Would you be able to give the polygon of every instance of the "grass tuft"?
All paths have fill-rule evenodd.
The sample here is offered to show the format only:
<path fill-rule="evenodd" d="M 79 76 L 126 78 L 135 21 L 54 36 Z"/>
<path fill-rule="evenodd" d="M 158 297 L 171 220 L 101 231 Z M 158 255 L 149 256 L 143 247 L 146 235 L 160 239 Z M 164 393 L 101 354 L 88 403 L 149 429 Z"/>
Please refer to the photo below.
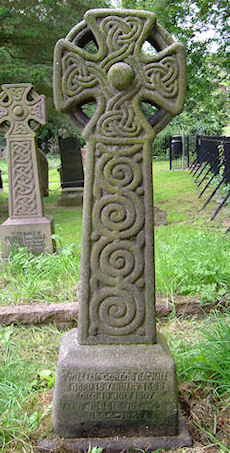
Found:
<path fill-rule="evenodd" d="M 171 342 L 171 347 L 173 352 L 177 367 L 178 378 L 183 382 L 195 382 L 203 387 L 209 387 L 215 396 L 221 396 L 227 395 L 228 399 L 230 396 L 230 356 L 229 352 L 230 348 L 230 311 L 226 311 L 226 314 L 213 313 L 208 317 L 209 322 L 207 326 L 199 330 L 198 340 L 194 343 L 189 340 L 185 341 L 181 339 L 178 341 Z"/>
<path fill-rule="evenodd" d="M 169 229 L 162 228 L 157 230 L 156 237 L 156 286 L 158 294 L 173 295 L 171 294 L 188 295 L 200 294 L 202 302 L 214 302 L 230 291 L 230 240 L 229 236 L 223 236 L 219 233 L 208 231 L 205 232 L 187 227 L 178 227 L 174 226 Z"/>

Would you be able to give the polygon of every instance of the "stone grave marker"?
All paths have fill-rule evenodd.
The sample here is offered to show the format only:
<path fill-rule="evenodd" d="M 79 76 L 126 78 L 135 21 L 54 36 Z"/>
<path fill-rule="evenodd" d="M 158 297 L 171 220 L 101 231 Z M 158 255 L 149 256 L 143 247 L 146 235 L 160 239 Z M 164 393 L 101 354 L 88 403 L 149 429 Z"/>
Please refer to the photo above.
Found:
<path fill-rule="evenodd" d="M 0 191 L 3 191 L 3 184 L 2 175 L 2 171 L 0 168 Z"/>
<path fill-rule="evenodd" d="M 59 170 L 61 180 L 62 194 L 58 202 L 59 205 L 83 205 L 83 199 L 84 175 L 83 169 L 80 146 L 79 140 L 75 137 L 68 137 L 64 138 L 60 136 L 58 140 L 59 144 L 61 159 L 62 164 Z"/>
<path fill-rule="evenodd" d="M 27 247 L 29 251 L 38 254 L 42 252 L 52 253 L 54 246 L 51 236 L 53 232 L 53 219 L 48 216 L 44 216 L 40 185 L 38 166 L 38 157 L 34 141 L 35 131 L 41 124 L 45 124 L 45 103 L 43 95 L 39 96 L 34 90 L 30 83 L 23 83 L 19 84 L 6 84 L 2 86 L 3 90 L 0 96 L 0 122 L 7 131 L 5 136 L 7 141 L 8 156 L 9 200 L 9 217 L 0 227 L 0 232 L 2 243 L 2 257 L 7 257 L 12 246 L 16 246 Z"/>
<path fill-rule="evenodd" d="M 178 401 L 175 366 L 165 340 L 156 334 L 154 300 L 154 261 L 152 171 L 152 144 L 155 136 L 174 116 L 182 111 L 184 102 L 186 72 L 184 47 L 175 41 L 156 21 L 155 15 L 146 11 L 100 9 L 87 11 L 84 21 L 71 30 L 65 39 L 61 39 L 56 45 L 54 61 L 54 94 L 57 109 L 68 114 L 77 129 L 81 131 L 87 143 L 81 267 L 81 286 L 79 306 L 79 328 L 71 331 L 63 336 L 59 355 L 54 395 L 53 422 L 54 432 L 63 438 L 62 445 L 79 452 L 86 451 L 89 441 L 108 452 L 119 452 L 123 449 L 173 447 L 191 445 L 190 438 L 182 428 L 178 412 Z M 81 106 L 94 98 L 97 102 L 97 109 L 91 120 L 82 113 Z M 140 108 L 141 101 L 150 102 L 158 110 L 148 122 Z M 83 46 L 93 39 L 98 47 L 98 53 L 88 53 Z M 146 40 L 156 48 L 152 55 L 145 55 L 141 49 Z M 54 443 L 45 442 L 39 451 L 52 451 Z"/>
<path fill-rule="evenodd" d="M 42 150 L 43 149 L 38 148 L 39 167 L 40 171 L 40 175 L 42 187 L 42 193 L 43 197 L 48 197 L 49 195 L 49 169 L 48 160 L 45 154 Z"/>

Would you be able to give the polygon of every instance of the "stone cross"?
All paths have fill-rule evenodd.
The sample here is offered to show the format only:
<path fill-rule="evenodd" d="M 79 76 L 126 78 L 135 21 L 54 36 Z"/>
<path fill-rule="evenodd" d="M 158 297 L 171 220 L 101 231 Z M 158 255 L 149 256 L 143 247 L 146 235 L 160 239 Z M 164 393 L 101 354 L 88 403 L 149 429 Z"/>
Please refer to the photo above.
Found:
<path fill-rule="evenodd" d="M 40 185 L 40 178 L 38 164 L 38 159 L 36 151 L 34 138 L 36 129 L 41 125 L 45 124 L 45 101 L 43 95 L 39 96 L 34 90 L 30 83 L 23 83 L 19 84 L 6 84 L 2 86 L 3 91 L 0 95 L 0 124 L 7 131 L 5 135 L 7 142 L 8 157 L 9 205 L 9 218 L 0 228 L 0 233 L 2 237 L 2 255 L 6 257 L 9 253 L 9 245 L 15 245 L 24 246 L 35 253 L 39 253 L 43 251 L 52 251 L 53 247 L 51 237 L 51 229 L 52 219 L 44 216 Z"/>
<path fill-rule="evenodd" d="M 54 94 L 57 108 L 68 114 L 78 129 L 82 131 L 87 143 L 85 198 L 83 221 L 79 339 L 80 343 L 155 343 L 154 308 L 154 277 L 153 212 L 152 189 L 152 145 L 154 137 L 183 108 L 185 88 L 185 57 L 182 45 L 174 42 L 170 35 L 157 24 L 153 14 L 141 11 L 115 10 L 108 15 L 107 9 L 86 13 L 84 24 L 74 28 L 65 39 L 60 40 L 56 46 L 54 65 Z M 141 101 L 145 101 L 157 107 L 157 112 L 150 121 L 146 120 L 140 108 Z M 90 121 L 81 110 L 82 105 L 94 98 L 98 108 Z M 158 52 L 153 55 L 144 55 L 141 48 L 147 39 Z M 99 51 L 95 54 L 89 53 L 83 48 L 87 41 L 94 39 Z"/>
<path fill-rule="evenodd" d="M 152 169 L 152 145 L 154 137 L 174 116 L 182 111 L 185 93 L 185 54 L 182 45 L 174 42 L 170 35 L 157 23 L 154 14 L 143 11 L 102 9 L 87 11 L 83 21 L 70 31 L 66 38 L 59 41 L 56 46 L 54 60 L 54 96 L 57 109 L 69 115 L 76 128 L 82 132 L 87 144 L 82 239 L 80 313 L 78 326 L 79 334 L 74 330 L 64 336 L 60 350 L 54 396 L 53 425 L 54 431 L 64 437 L 75 437 L 88 435 L 100 436 L 100 430 L 111 438 L 118 428 L 121 435 L 133 426 L 135 434 L 141 432 L 146 435 L 173 436 L 178 434 L 178 413 L 175 368 L 168 350 L 163 343 L 156 338 L 154 310 L 154 265 Z M 96 110 L 91 120 L 83 113 L 82 105 L 93 100 L 97 102 Z M 140 107 L 142 102 L 149 102 L 157 111 L 148 122 Z M 125 438 L 124 445 L 120 444 L 108 451 L 118 451 L 135 445 Z M 145 55 L 142 48 L 146 40 L 155 48 L 151 55 Z M 90 52 L 90 40 L 96 44 L 97 52 Z M 82 450 L 78 441 L 75 445 L 78 452 Z M 147 444 L 139 443 L 141 449 Z M 106 443 L 97 443 L 99 447 Z"/>

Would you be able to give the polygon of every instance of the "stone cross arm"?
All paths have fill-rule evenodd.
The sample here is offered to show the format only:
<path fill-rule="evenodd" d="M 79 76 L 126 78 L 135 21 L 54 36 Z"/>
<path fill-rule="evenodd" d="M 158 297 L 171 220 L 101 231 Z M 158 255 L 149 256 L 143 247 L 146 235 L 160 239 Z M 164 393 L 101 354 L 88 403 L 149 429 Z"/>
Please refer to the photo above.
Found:
<path fill-rule="evenodd" d="M 8 129 L 6 136 L 7 137 L 11 136 L 34 135 L 34 131 L 41 125 L 46 124 L 45 113 L 45 99 L 43 95 L 38 95 L 33 89 L 32 85 L 29 83 L 23 83 L 19 84 L 6 84 L 2 85 L 3 90 L 0 94 L 0 126 L 1 126 Z M 6 124 L 9 123 L 9 130 Z"/>

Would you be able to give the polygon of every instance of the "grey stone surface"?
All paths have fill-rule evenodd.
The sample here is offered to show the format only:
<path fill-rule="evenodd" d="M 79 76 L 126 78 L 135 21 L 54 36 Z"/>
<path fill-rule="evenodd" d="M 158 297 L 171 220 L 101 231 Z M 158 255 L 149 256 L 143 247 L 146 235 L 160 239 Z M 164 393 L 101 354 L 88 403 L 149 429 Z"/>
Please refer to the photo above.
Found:
<path fill-rule="evenodd" d="M 175 366 L 165 341 L 160 337 L 155 345 L 79 345 L 77 339 L 77 328 L 73 330 L 63 336 L 58 360 L 53 407 L 53 429 L 59 436 L 67 438 L 85 436 L 107 437 L 115 427 L 121 435 L 127 432 L 127 427 L 135 427 L 136 435 L 176 435 L 178 431 L 178 407 Z"/>
<path fill-rule="evenodd" d="M 118 436 L 117 432 L 112 434 L 108 437 L 102 437 L 66 439 L 54 437 L 40 441 L 35 451 L 42 453 L 86 453 L 89 449 L 89 445 L 98 447 L 103 449 L 103 453 L 136 453 L 139 451 L 152 452 L 159 449 L 177 449 L 181 447 L 188 447 L 192 446 L 192 441 L 187 429 L 185 423 L 181 414 L 179 414 L 178 435 L 174 436 L 156 436 L 152 437 L 144 436 L 136 436 L 135 429 L 130 431 L 130 436 Z"/>
<path fill-rule="evenodd" d="M 37 304 L 35 303 L 30 305 L 8 306 L 4 307 L 0 307 L 0 324 L 5 325 L 38 325 L 42 325 L 52 323 L 56 325 L 61 328 L 65 326 L 72 327 L 76 326 L 77 319 L 78 315 L 78 303 L 53 304 Z"/>
<path fill-rule="evenodd" d="M 0 227 L 0 234 L 2 241 L 2 258 L 8 257 L 12 246 L 25 246 L 35 254 L 43 252 L 52 253 L 54 245 L 50 235 L 53 233 L 53 220 L 49 217 L 44 216 L 42 199 L 41 194 L 41 182 L 39 177 L 38 164 L 38 156 L 34 141 L 35 131 L 40 124 L 45 124 L 45 107 L 44 96 L 38 96 L 30 83 L 24 83 L 20 84 L 6 84 L 2 86 L 3 91 L 0 95 L 0 123 L 7 131 L 5 136 L 7 141 L 8 157 L 9 205 L 9 218 Z M 9 128 L 6 123 L 10 123 Z"/>
<path fill-rule="evenodd" d="M 152 143 L 156 134 L 177 114 L 182 111 L 185 94 L 185 55 L 183 46 L 174 42 L 172 38 L 157 22 L 154 14 L 143 11 L 102 9 L 87 11 L 82 22 L 71 30 L 65 39 L 59 40 L 55 48 L 54 63 L 54 98 L 57 109 L 68 114 L 75 126 L 82 132 L 87 144 L 82 237 L 81 282 L 79 309 L 79 334 L 73 331 L 63 337 L 58 363 L 54 397 L 53 422 L 54 432 L 67 438 L 72 436 L 99 437 L 111 436 L 114 431 L 120 436 L 125 436 L 130 429 L 140 436 L 178 436 L 178 409 L 175 366 L 165 342 L 156 340 L 154 294 L 153 194 L 152 181 Z M 153 104 L 158 110 L 148 122 L 139 106 L 142 100 Z M 81 105 L 96 99 L 97 107 L 91 120 L 84 113 Z M 153 44 L 157 52 L 153 55 L 143 55 L 142 46 L 146 40 Z M 83 47 L 94 37 L 98 47 L 98 53 L 89 53 Z"/>
<path fill-rule="evenodd" d="M 0 231 L 2 242 L 2 257 L 5 258 L 8 256 L 10 251 L 16 247 L 24 247 L 28 249 L 28 251 L 37 255 L 41 253 L 52 253 L 55 247 L 55 243 L 53 243 L 52 234 L 54 234 L 54 225 L 53 218 L 46 216 L 42 216 L 37 218 L 13 218 L 9 218 L 1 224 Z"/>
<path fill-rule="evenodd" d="M 83 205 L 83 201 L 84 191 L 83 187 L 78 187 L 74 188 L 66 188 L 62 189 L 62 193 L 58 200 L 58 205 L 63 206 L 81 206 Z"/>

